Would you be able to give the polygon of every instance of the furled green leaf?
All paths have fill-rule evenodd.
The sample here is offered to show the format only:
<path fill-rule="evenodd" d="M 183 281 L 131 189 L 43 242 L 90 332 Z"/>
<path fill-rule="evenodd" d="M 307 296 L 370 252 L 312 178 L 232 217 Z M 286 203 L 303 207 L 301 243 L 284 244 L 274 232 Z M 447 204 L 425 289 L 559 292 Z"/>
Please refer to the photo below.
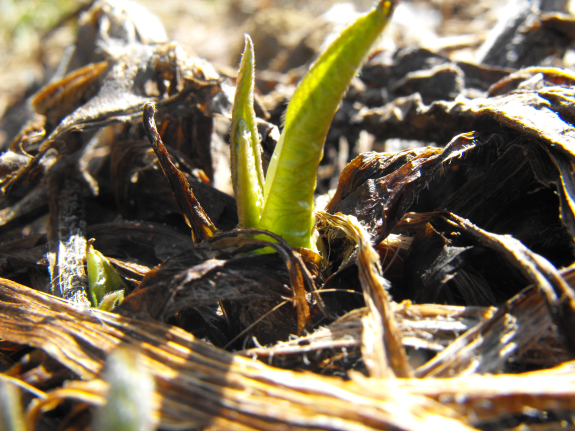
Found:
<path fill-rule="evenodd" d="M 254 67 L 255 63 L 253 47 L 250 37 L 246 34 L 245 41 L 245 47 L 239 70 L 232 114 L 231 137 L 231 159 L 232 181 L 237 202 L 239 222 L 240 226 L 247 228 L 256 228 L 259 221 L 263 204 L 263 191 L 264 179 L 262 167 L 259 140 L 253 103 L 254 79 Z"/>
<path fill-rule="evenodd" d="M 93 307 L 99 308 L 103 307 L 108 312 L 123 299 L 123 294 L 126 288 L 125 283 L 106 258 L 89 244 L 87 254 L 87 271 L 89 286 L 89 296 Z M 121 291 L 121 295 L 117 293 Z"/>
<path fill-rule="evenodd" d="M 264 206 L 258 227 L 279 234 L 293 246 L 311 248 L 311 234 L 314 222 L 313 209 L 313 199 L 316 186 L 317 170 L 323 151 L 323 146 L 331 121 L 348 86 L 391 16 L 393 5 L 389 0 L 382 0 L 368 13 L 360 17 L 340 34 L 314 64 L 298 86 L 288 106 L 285 118 L 285 125 L 268 169 L 264 190 Z"/>

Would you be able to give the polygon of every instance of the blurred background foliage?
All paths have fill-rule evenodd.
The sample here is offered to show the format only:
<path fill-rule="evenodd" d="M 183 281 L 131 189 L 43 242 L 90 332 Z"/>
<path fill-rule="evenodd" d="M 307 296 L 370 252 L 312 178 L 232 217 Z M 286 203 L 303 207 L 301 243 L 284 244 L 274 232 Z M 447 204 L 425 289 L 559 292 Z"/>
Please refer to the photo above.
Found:
<path fill-rule="evenodd" d="M 243 33 L 249 33 L 254 41 L 256 56 L 256 69 L 285 73 L 292 68 L 302 65 L 287 61 L 294 49 L 304 41 L 307 56 L 300 57 L 307 65 L 328 39 L 372 4 L 373 0 L 313 0 L 138 0 L 141 4 L 157 15 L 163 24 L 170 39 L 178 42 L 188 54 L 203 57 L 213 63 L 220 72 L 231 75 L 235 73 L 243 46 Z M 88 0 L 0 0 L 0 119 L 8 108 L 37 90 L 52 74 L 67 47 L 75 43 L 76 17 L 93 2 Z M 497 21 L 513 10 L 513 4 L 523 0 L 403 0 L 397 7 L 391 24 L 379 46 L 390 54 L 400 47 L 417 46 L 445 55 L 453 61 L 474 61 L 477 51 Z M 566 10 L 572 11 L 572 1 L 558 0 L 567 3 Z M 0 134 L 0 146 L 4 140 Z"/>
<path fill-rule="evenodd" d="M 140 3 L 159 16 L 167 31 L 169 38 L 178 41 L 189 54 L 194 53 L 220 65 L 226 65 L 235 69 L 243 41 L 243 33 L 258 28 L 264 32 L 288 33 L 296 27 L 302 28 L 339 1 L 319 0 L 312 2 L 300 0 L 171 0 L 162 1 L 143 0 Z M 67 47 L 75 42 L 77 16 L 93 2 L 86 0 L 0 0 L 0 117 L 24 96 L 31 94 L 51 75 Z M 356 0 L 347 4 L 354 4 L 359 11 L 365 11 L 370 5 L 372 0 Z M 278 26 L 278 11 L 289 11 L 280 17 Z M 291 34 L 292 40 L 297 40 L 297 35 Z M 354 16 L 348 16 L 346 20 L 351 20 Z"/>
<path fill-rule="evenodd" d="M 8 44 L 14 49 L 25 49 L 28 44 L 33 43 L 32 40 L 39 37 L 39 33 L 46 32 L 56 25 L 60 20 L 76 10 L 82 3 L 75 0 L 0 0 L 0 37 L 3 44 Z"/>

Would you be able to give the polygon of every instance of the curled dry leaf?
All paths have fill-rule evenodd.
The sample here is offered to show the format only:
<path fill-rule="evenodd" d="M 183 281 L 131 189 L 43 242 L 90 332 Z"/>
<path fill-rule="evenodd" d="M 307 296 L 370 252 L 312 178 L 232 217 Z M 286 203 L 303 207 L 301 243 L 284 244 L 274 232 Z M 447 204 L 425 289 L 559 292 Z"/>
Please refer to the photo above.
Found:
<path fill-rule="evenodd" d="M 359 245 L 356 260 L 359 271 L 359 276 L 368 310 L 367 316 L 363 320 L 364 329 L 362 333 L 362 354 L 368 370 L 373 377 L 381 378 L 390 376 L 407 377 L 411 376 L 411 369 L 401 342 L 401 335 L 397 327 L 391 307 L 391 301 L 386 289 L 379 261 L 379 256 L 371 245 L 369 236 L 363 227 L 353 218 L 339 214 L 332 216 L 328 214 L 319 213 L 319 224 L 330 228 L 341 229 Z"/>
<path fill-rule="evenodd" d="M 155 110 L 155 104 L 147 103 L 144 108 L 143 117 L 144 128 L 152 146 L 160 162 L 161 167 L 169 182 L 178 205 L 188 224 L 192 229 L 192 237 L 195 243 L 199 243 L 212 236 L 216 229 L 196 198 L 188 182 L 182 173 L 173 164 L 157 131 L 154 118 Z"/>

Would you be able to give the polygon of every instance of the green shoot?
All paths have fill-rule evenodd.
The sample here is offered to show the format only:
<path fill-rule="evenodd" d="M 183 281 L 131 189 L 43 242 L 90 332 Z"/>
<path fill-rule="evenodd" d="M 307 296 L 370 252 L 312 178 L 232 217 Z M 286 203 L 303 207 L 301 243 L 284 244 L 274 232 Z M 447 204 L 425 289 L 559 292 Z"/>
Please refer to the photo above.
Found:
<path fill-rule="evenodd" d="M 253 83 L 254 63 L 252 42 L 246 35 L 246 46 L 240 67 L 232 118 L 232 177 L 241 227 L 255 227 L 276 233 L 288 241 L 293 247 L 315 249 L 312 239 L 312 230 L 314 225 L 313 202 L 317 179 L 317 171 L 323 152 L 323 145 L 332 120 L 352 78 L 356 75 L 362 63 L 389 20 L 393 9 L 393 2 L 389 0 L 380 0 L 372 10 L 359 18 L 339 35 L 314 64 L 298 86 L 287 108 L 284 127 L 270 163 L 265 183 L 263 179 L 253 103 Z"/>
<path fill-rule="evenodd" d="M 0 380 L 0 431 L 24 431 L 25 429 L 24 422 L 25 424 L 24 416 L 22 410 L 20 392 L 18 388 L 8 381 Z"/>
<path fill-rule="evenodd" d="M 121 431 L 150 431 L 156 429 L 153 400 L 154 382 L 141 356 L 138 352 L 125 347 L 119 347 L 110 354 L 106 361 L 104 373 L 104 380 L 110 385 L 106 404 L 95 412 L 93 427 L 94 431 L 106 431 L 110 430 Z"/>
<path fill-rule="evenodd" d="M 259 140 L 253 103 L 254 79 L 254 68 L 255 62 L 252 41 L 247 34 L 245 40 L 245 47 L 240 66 L 232 114 L 231 137 L 231 158 L 232 180 L 238 207 L 239 226 L 245 228 L 257 228 L 263 204 L 263 191 L 264 179 L 262 167 Z"/>
<path fill-rule="evenodd" d="M 124 299 L 125 290 L 117 290 L 112 292 L 105 295 L 98 306 L 98 309 L 105 311 L 111 311 L 119 305 Z"/>
<path fill-rule="evenodd" d="M 110 311 L 123 300 L 124 294 L 126 287 L 125 283 L 107 259 L 89 243 L 87 253 L 87 271 L 89 286 L 89 296 L 92 306 L 106 311 Z"/>
<path fill-rule="evenodd" d="M 388 0 L 381 0 L 370 12 L 362 16 L 342 32 L 320 56 L 298 86 L 287 108 L 285 119 L 285 125 L 269 165 L 264 190 L 264 205 L 258 228 L 268 230 L 280 235 L 295 247 L 312 248 L 311 237 L 314 222 L 313 201 L 317 178 L 317 171 L 323 152 L 323 145 L 333 117 L 352 79 L 357 73 L 362 63 L 389 20 L 392 12 L 392 2 Z"/>

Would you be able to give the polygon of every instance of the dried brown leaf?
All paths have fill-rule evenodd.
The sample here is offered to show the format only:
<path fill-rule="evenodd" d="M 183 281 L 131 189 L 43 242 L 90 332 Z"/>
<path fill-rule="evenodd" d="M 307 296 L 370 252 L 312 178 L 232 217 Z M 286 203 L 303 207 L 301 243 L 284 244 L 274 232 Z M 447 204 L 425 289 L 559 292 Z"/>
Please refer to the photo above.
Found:
<path fill-rule="evenodd" d="M 361 283 L 368 312 L 363 320 L 364 328 L 362 334 L 362 353 L 364 362 L 372 377 L 380 378 L 387 377 L 409 377 L 412 371 L 408 361 L 401 339 L 401 334 L 397 326 L 391 306 L 391 299 L 386 289 L 386 285 L 379 262 L 379 256 L 371 245 L 369 236 L 366 231 L 357 220 L 352 217 L 341 214 L 333 215 L 319 211 L 316 216 L 319 220 L 320 225 L 341 230 L 358 244 L 356 263 L 359 269 L 359 278 Z"/>
<path fill-rule="evenodd" d="M 447 165 L 475 147 L 479 138 L 472 133 L 458 136 L 443 149 L 430 147 L 403 151 L 397 154 L 383 153 L 363 153 L 346 166 L 340 178 L 337 191 L 325 210 L 332 214 L 339 212 L 357 217 L 359 221 L 365 224 L 375 244 L 381 242 L 392 230 L 417 197 L 420 191 Z"/>
<path fill-rule="evenodd" d="M 281 424 L 297 429 L 323 428 L 350 429 L 377 429 L 395 427 L 406 430 L 429 429 L 470 429 L 466 418 L 452 414 L 453 410 L 425 397 L 409 395 L 396 383 L 389 385 L 379 380 L 377 394 L 367 390 L 364 383 L 276 369 L 240 356 L 232 355 L 193 338 L 190 334 L 178 329 L 98 311 L 82 312 L 54 297 L 38 292 L 4 279 L 0 288 L 0 337 L 40 347 L 89 382 L 72 383 L 67 388 L 57 389 L 51 397 L 53 407 L 66 396 L 101 405 L 103 388 L 99 380 L 91 380 L 102 371 L 106 355 L 120 344 L 136 345 L 156 382 L 157 395 L 161 401 L 159 413 L 160 427 L 181 428 L 227 425 L 232 429 L 269 428 Z M 34 406 L 28 415 L 33 420 L 39 408 Z"/>
<path fill-rule="evenodd" d="M 173 164 L 161 139 L 157 131 L 154 118 L 155 110 L 155 104 L 147 103 L 144 109 L 143 116 L 144 129 L 153 148 L 157 156 L 163 171 L 168 180 L 181 212 L 185 218 L 188 225 L 192 230 L 192 238 L 196 244 L 200 243 L 214 235 L 216 228 L 211 221 L 196 198 L 188 182 L 180 170 Z"/>

